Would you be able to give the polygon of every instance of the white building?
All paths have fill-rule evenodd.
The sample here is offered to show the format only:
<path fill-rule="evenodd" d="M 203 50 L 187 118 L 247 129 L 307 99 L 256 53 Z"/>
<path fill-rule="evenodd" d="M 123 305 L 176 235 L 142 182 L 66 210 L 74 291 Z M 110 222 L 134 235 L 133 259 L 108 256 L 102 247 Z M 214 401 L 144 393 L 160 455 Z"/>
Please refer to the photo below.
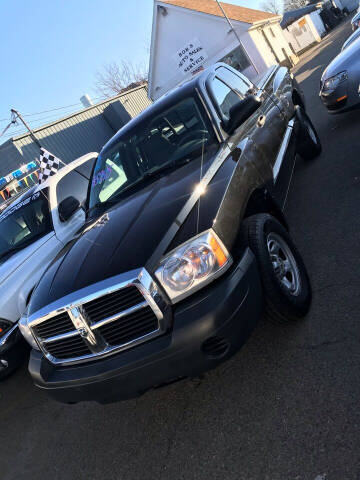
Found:
<path fill-rule="evenodd" d="M 281 16 L 221 2 L 222 10 L 215 0 L 154 0 L 154 7 L 152 37 L 150 58 L 148 95 L 154 100 L 200 70 L 218 61 L 225 61 L 241 71 L 251 79 L 264 72 L 267 68 L 276 63 L 288 65 L 296 63 L 297 58 L 287 42 L 280 26 Z"/>
<path fill-rule="evenodd" d="M 326 34 L 326 29 L 321 17 L 320 10 L 317 9 L 316 5 L 310 5 L 305 7 L 284 13 L 281 25 L 286 39 L 290 45 L 293 51 L 297 54 L 303 51 L 312 45 L 320 41 Z"/>

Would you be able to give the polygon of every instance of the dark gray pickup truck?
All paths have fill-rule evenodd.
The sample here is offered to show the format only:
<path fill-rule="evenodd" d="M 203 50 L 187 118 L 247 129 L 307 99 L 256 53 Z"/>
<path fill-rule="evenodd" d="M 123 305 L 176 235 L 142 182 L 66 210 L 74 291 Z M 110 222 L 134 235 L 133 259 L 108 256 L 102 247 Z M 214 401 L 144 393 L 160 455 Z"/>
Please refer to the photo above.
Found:
<path fill-rule="evenodd" d="M 103 403 L 130 398 L 180 379 L 195 377 L 225 361 L 240 349 L 256 325 L 264 309 L 268 317 L 281 322 L 298 320 L 306 315 L 311 304 L 311 288 L 305 266 L 289 234 L 283 211 L 297 153 L 308 162 L 322 152 L 319 138 L 305 110 L 304 101 L 297 83 L 285 68 L 274 67 L 255 85 L 226 64 L 217 64 L 163 97 L 120 130 L 102 149 L 93 171 L 87 199 L 87 222 L 77 236 L 53 262 L 33 293 L 27 314 L 21 320 L 21 330 L 32 346 L 29 369 L 36 386 L 47 391 L 53 398 L 66 403 L 93 400 Z M 70 198 L 68 217 L 77 206 Z"/>

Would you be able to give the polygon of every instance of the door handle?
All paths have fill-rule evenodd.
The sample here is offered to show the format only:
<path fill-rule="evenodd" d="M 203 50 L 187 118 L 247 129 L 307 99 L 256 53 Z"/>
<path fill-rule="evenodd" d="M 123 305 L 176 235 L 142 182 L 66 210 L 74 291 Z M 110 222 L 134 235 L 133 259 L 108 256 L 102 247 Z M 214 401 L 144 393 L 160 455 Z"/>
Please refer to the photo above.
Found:
<path fill-rule="evenodd" d="M 260 128 L 264 126 L 266 122 L 266 115 L 260 115 L 258 118 L 257 122 L 257 126 Z"/>

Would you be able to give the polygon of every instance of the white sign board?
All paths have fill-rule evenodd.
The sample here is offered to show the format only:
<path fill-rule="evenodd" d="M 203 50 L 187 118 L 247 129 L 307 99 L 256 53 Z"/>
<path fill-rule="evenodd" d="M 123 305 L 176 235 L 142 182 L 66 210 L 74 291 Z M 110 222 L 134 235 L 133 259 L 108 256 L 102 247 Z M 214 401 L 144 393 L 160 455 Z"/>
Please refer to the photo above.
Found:
<path fill-rule="evenodd" d="M 183 75 L 187 75 L 190 73 L 196 73 L 202 66 L 205 61 L 208 57 L 206 52 L 200 42 L 198 38 L 194 38 L 192 41 L 183 46 L 183 48 L 179 49 L 173 57 L 179 69 Z"/>

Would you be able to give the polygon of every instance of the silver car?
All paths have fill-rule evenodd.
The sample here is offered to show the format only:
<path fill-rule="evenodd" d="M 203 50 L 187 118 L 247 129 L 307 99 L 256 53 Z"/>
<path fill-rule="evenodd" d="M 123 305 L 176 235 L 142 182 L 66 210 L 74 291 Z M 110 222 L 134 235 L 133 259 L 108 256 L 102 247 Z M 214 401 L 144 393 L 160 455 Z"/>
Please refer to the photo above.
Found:
<path fill-rule="evenodd" d="M 360 24 L 360 13 L 359 8 L 358 10 L 354 17 L 352 18 L 351 23 L 352 30 L 355 31 L 359 28 Z"/>
<path fill-rule="evenodd" d="M 341 113 L 356 107 L 360 104 L 359 88 L 360 82 L 360 37 L 355 40 L 346 48 L 331 62 L 322 75 L 320 89 L 320 96 L 329 113 Z"/>
<path fill-rule="evenodd" d="M 352 34 L 344 43 L 342 47 L 342 51 L 355 41 L 360 35 L 360 29 L 356 29 Z"/>

